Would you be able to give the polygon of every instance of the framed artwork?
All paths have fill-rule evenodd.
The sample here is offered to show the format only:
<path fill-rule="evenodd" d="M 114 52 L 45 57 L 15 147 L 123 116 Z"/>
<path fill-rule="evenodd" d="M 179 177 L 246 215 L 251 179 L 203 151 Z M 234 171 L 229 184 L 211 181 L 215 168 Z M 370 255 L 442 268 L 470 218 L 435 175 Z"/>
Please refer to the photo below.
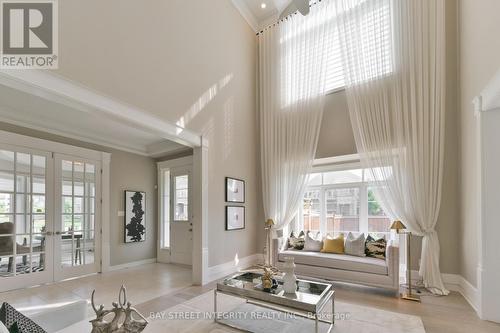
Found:
<path fill-rule="evenodd" d="M 226 206 L 226 231 L 244 229 L 245 227 L 245 207 L 241 206 Z"/>
<path fill-rule="evenodd" d="M 242 180 L 237 179 L 229 177 L 226 177 L 226 191 L 225 189 L 226 202 L 240 203 L 244 203 L 245 201 L 245 182 Z"/>
<path fill-rule="evenodd" d="M 125 243 L 143 242 L 146 240 L 146 192 L 125 190 L 125 203 L 124 240 Z"/>

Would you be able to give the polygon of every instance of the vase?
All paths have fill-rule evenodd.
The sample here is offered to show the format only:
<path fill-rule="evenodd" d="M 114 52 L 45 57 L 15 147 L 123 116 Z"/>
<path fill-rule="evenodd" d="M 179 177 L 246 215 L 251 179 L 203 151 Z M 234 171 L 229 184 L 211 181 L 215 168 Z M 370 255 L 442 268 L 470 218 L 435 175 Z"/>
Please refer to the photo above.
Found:
<path fill-rule="evenodd" d="M 285 257 L 285 262 L 283 266 L 284 275 L 283 278 L 283 288 L 284 292 L 288 294 L 292 294 L 296 293 L 297 287 L 297 279 L 295 275 L 295 267 L 294 258 L 292 257 Z"/>

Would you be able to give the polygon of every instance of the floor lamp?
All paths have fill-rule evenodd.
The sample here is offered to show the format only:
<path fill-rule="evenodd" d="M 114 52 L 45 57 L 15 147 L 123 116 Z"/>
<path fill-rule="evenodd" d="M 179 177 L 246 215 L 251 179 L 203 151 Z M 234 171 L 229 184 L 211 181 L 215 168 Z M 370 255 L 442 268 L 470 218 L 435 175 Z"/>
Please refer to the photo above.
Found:
<path fill-rule="evenodd" d="M 272 235 L 271 229 L 275 224 L 275 222 L 271 219 L 267 219 L 265 223 L 266 237 L 266 260 L 265 265 L 272 268 L 271 257 Z"/>
<path fill-rule="evenodd" d="M 418 302 L 422 301 L 418 295 L 412 295 L 411 268 L 411 259 L 410 246 L 411 232 L 407 230 L 405 225 L 401 221 L 397 220 L 392 223 L 392 224 L 390 229 L 395 230 L 398 235 L 403 234 L 406 236 L 406 252 L 407 256 L 406 261 L 406 277 L 408 288 L 407 292 L 404 292 L 401 296 L 402 299 Z"/>

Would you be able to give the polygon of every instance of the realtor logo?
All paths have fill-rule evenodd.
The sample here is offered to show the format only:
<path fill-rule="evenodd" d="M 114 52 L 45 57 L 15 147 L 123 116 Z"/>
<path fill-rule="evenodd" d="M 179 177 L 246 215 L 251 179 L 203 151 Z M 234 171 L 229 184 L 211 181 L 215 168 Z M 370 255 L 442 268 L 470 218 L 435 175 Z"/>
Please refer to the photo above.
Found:
<path fill-rule="evenodd" d="M 0 0 L 1 16 L 1 57 L 0 68 L 11 68 L 27 69 L 31 68 L 42 69 L 56 69 L 58 64 L 57 57 L 58 27 L 57 4 L 56 0 L 33 0 L 29 1 L 9 0 Z"/>

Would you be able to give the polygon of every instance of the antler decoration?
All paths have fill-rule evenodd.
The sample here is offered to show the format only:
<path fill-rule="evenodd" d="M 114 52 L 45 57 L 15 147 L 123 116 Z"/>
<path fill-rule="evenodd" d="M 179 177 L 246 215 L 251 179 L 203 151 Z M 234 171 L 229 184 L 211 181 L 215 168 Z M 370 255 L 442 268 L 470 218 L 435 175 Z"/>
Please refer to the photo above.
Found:
<path fill-rule="evenodd" d="M 92 293 L 91 300 L 92 307 L 96 314 L 96 319 L 90 321 L 93 328 L 91 333 L 137 333 L 142 332 L 148 323 L 147 319 L 139 313 L 136 309 L 132 307 L 130 302 L 127 301 L 126 290 L 125 286 L 122 284 L 118 297 L 118 302 L 112 302 L 113 309 L 109 310 L 105 310 L 103 305 L 100 305 L 98 309 L 96 308 L 94 299 L 95 289 Z M 111 313 L 115 314 L 110 322 L 105 320 L 104 318 Z M 134 315 L 138 317 L 139 321 L 133 318 Z"/>

